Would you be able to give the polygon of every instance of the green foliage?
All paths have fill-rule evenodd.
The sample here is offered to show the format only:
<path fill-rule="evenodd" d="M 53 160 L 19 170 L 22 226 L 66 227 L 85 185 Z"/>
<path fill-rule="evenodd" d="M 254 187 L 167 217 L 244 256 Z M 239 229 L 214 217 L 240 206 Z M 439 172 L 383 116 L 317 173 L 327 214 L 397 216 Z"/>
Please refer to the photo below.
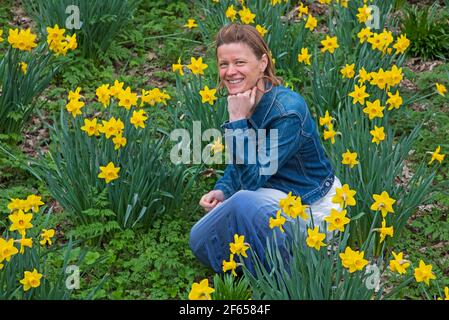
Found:
<path fill-rule="evenodd" d="M 433 241 L 449 241 L 449 221 L 446 213 L 442 211 L 436 210 L 432 210 L 431 212 L 420 219 L 415 220 L 409 225 L 413 228 L 419 229 L 423 231 L 423 235 L 427 237 Z"/>
<path fill-rule="evenodd" d="M 46 35 L 46 27 L 57 24 L 62 28 L 73 28 L 79 43 L 79 49 L 83 57 L 98 59 L 108 50 L 112 42 L 120 31 L 126 27 L 140 1 L 140 0 L 43 0 L 37 1 L 33 0 L 25 0 L 24 4 L 27 11 L 38 24 L 42 35 Z M 80 22 L 80 29 L 77 29 L 77 17 Z"/>
<path fill-rule="evenodd" d="M 76 225 L 68 232 L 68 236 L 76 239 L 88 241 L 88 243 L 95 243 L 92 241 L 98 240 L 98 244 L 103 240 L 107 242 L 112 236 L 114 231 L 120 230 L 120 225 L 115 221 L 116 215 L 112 210 L 108 209 L 109 205 L 107 188 L 100 192 L 100 194 L 96 194 L 97 190 L 92 188 L 89 195 L 93 202 L 93 208 L 88 209 L 83 211 L 82 214 L 86 216 L 87 224 Z"/>
<path fill-rule="evenodd" d="M 242 275 L 240 278 L 235 278 L 232 274 L 227 273 L 220 275 L 216 273 L 213 280 L 214 282 L 214 286 L 215 291 L 212 295 L 212 300 L 250 300 L 251 296 L 250 285 L 246 277 Z"/>
<path fill-rule="evenodd" d="M 342 261 L 339 255 L 348 246 L 349 230 L 347 226 L 344 233 L 332 233 L 332 239 L 326 242 L 329 245 L 318 250 L 306 246 L 306 239 L 307 235 L 301 222 L 297 219 L 284 226 L 291 239 L 287 244 L 287 250 L 291 255 L 288 259 L 280 252 L 274 230 L 273 236 L 267 238 L 267 247 L 264 264 L 261 261 L 262 257 L 258 257 L 252 250 L 251 258 L 255 268 L 255 274 L 251 274 L 246 267 L 242 267 L 250 282 L 254 299 L 285 300 L 362 300 L 379 298 L 382 292 L 382 287 L 377 293 L 375 283 L 371 284 L 375 275 L 372 270 L 380 270 L 383 256 L 374 257 L 374 239 L 371 235 L 360 249 L 364 254 L 364 258 L 372 265 L 369 272 L 357 271 L 351 273 L 342 266 Z M 326 223 L 322 224 L 320 231 L 326 230 Z"/>
<path fill-rule="evenodd" d="M 398 238 L 407 221 L 418 205 L 425 201 L 431 201 L 429 196 L 434 189 L 432 184 L 437 168 L 427 167 L 427 163 L 420 158 L 421 162 L 411 178 L 402 185 L 397 183 L 397 179 L 402 176 L 403 168 L 412 146 L 418 135 L 422 125 L 417 125 L 409 135 L 404 135 L 395 141 L 394 129 L 388 125 L 388 118 L 386 114 L 381 120 L 370 120 L 362 114 L 361 108 L 355 108 L 350 101 L 338 112 L 337 120 L 338 130 L 342 133 L 341 137 L 337 137 L 335 144 L 329 146 L 329 155 L 338 176 L 343 184 L 349 184 L 350 188 L 357 191 L 356 197 L 357 205 L 347 210 L 351 216 L 364 212 L 365 214 L 356 224 L 352 225 L 350 242 L 361 244 L 368 238 L 370 227 L 373 221 L 373 212 L 370 208 L 374 200 L 372 194 L 380 194 L 384 191 L 388 192 L 389 196 L 396 200 L 400 199 L 394 206 L 395 213 L 387 215 L 387 225 L 394 225 L 395 237 L 386 241 L 389 246 Z M 373 126 L 372 121 L 378 126 L 385 126 L 386 139 L 378 145 L 372 143 L 370 131 Z M 348 149 L 352 152 L 357 152 L 359 164 L 352 168 L 342 164 L 342 156 Z M 354 134 L 354 123 L 357 123 L 357 134 Z"/>
<path fill-rule="evenodd" d="M 43 206 L 38 213 L 33 214 L 32 227 L 26 231 L 26 238 L 32 242 L 31 248 L 27 246 L 22 248 L 19 243 L 18 253 L 6 258 L 1 255 L 0 286 L 0 299 L 17 299 L 21 300 L 25 299 L 29 300 L 33 299 L 40 300 L 54 300 L 69 299 L 71 292 L 66 286 L 66 270 L 73 247 L 72 239 L 64 245 L 60 245 L 53 243 L 52 247 L 43 246 L 39 243 L 40 233 L 43 228 L 50 229 L 49 221 L 52 211 L 50 208 L 44 215 L 47 207 Z M 20 282 L 24 277 L 26 271 L 32 272 L 35 269 L 44 276 L 40 280 L 40 285 L 25 292 L 24 287 Z M 19 242 L 22 237 L 18 232 L 9 230 L 10 221 L 6 224 L 0 223 L 0 238 L 2 242 L 14 240 L 15 243 Z M 56 268 L 46 261 L 48 253 L 53 253 L 61 259 L 62 263 Z"/>
<path fill-rule="evenodd" d="M 447 23 L 449 16 L 448 10 L 441 10 L 436 1 L 433 5 L 424 7 L 415 5 L 411 6 L 404 11 L 404 17 L 402 21 L 402 32 L 405 33 L 411 42 L 409 51 L 413 56 L 420 57 L 426 60 L 436 58 L 443 59 L 449 57 L 449 24 Z"/>
<path fill-rule="evenodd" d="M 0 86 L 1 90 L 0 101 L 0 134 L 8 133 L 9 134 L 19 133 L 37 105 L 34 100 L 49 84 L 62 65 L 61 60 L 55 58 L 52 54 L 48 52 L 45 45 L 41 45 L 30 52 L 22 52 L 17 49 L 9 48 L 4 56 L 0 57 Z M 28 64 L 26 75 L 23 73 L 20 66 L 20 62 L 24 62 Z"/>
<path fill-rule="evenodd" d="M 180 204 L 187 188 L 192 185 L 196 175 L 196 168 L 188 168 L 181 164 L 174 165 L 167 161 L 167 154 L 164 150 L 165 139 L 156 133 L 156 129 L 149 124 L 143 129 L 137 129 L 130 124 L 131 113 L 123 108 L 117 111 L 114 102 L 110 107 L 111 111 L 104 115 L 103 119 L 108 119 L 113 115 L 121 119 L 126 124 L 123 134 L 127 139 L 127 145 L 120 150 L 114 150 L 114 143 L 103 136 L 99 138 L 89 136 L 80 129 L 84 124 L 83 119 L 79 117 L 69 119 L 65 111 L 61 111 L 60 120 L 51 127 L 51 138 L 53 143 L 47 159 L 32 162 L 31 171 L 45 181 L 51 194 L 65 209 L 74 214 L 74 218 L 84 223 L 93 222 L 82 212 L 95 207 L 95 203 L 87 190 L 96 189 L 98 193 L 107 188 L 110 205 L 109 209 L 116 213 L 117 222 L 124 228 L 131 227 L 141 224 L 148 226 L 152 223 L 155 217 L 176 207 Z M 106 165 L 111 161 L 121 169 L 119 183 L 112 182 L 108 185 L 97 177 L 101 167 Z M 163 198 L 170 198 L 169 202 Z"/>
<path fill-rule="evenodd" d="M 82 283 L 82 290 L 78 292 L 78 297 L 83 297 L 107 274 L 111 275 L 104 283 L 102 289 L 97 292 L 96 298 L 103 299 L 186 299 L 192 282 L 199 277 L 203 277 L 207 270 L 201 267 L 189 249 L 189 232 L 192 222 L 179 216 L 156 220 L 151 229 L 137 232 L 130 229 L 116 232 L 108 243 L 104 243 L 104 250 L 97 249 L 101 256 L 95 263 L 91 271 L 83 276 Z"/>

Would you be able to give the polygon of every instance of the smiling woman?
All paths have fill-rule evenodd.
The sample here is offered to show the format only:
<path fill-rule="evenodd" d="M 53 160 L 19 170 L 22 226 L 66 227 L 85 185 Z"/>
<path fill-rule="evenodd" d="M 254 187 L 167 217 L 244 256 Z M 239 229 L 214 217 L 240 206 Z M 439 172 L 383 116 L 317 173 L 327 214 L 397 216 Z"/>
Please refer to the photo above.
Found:
<path fill-rule="evenodd" d="M 336 188 L 341 186 L 322 147 L 315 123 L 303 98 L 298 94 L 282 86 L 280 79 L 276 77 L 273 63 L 267 45 L 254 27 L 240 24 L 229 24 L 219 31 L 216 40 L 216 51 L 220 80 L 220 89 L 226 88 L 229 118 L 222 127 L 225 131 L 226 148 L 231 155 L 232 163 L 228 164 L 223 177 L 216 184 L 214 189 L 201 198 L 200 205 L 208 212 L 191 230 L 190 245 L 193 252 L 200 261 L 211 267 L 217 272 L 228 270 L 227 266 L 233 261 L 235 252 L 229 244 L 237 235 L 241 235 L 250 245 L 259 258 L 264 260 L 267 236 L 272 234 L 270 219 L 276 217 L 280 200 L 287 197 L 287 193 L 291 192 L 286 201 L 299 208 L 304 208 L 303 203 L 310 206 L 315 226 L 320 223 L 332 208 L 338 209 L 338 205 L 331 202 Z M 277 242 L 283 255 L 287 258 L 286 242 L 290 237 L 280 229 L 276 229 Z M 245 261 L 245 265 L 253 273 L 253 265 L 249 254 Z M 260 138 L 264 134 L 263 129 L 271 134 L 267 142 Z M 267 158 L 270 167 L 275 162 L 276 170 L 267 172 Z M 243 144 L 243 148 L 238 148 L 238 143 Z M 251 154 L 249 150 L 253 150 L 257 155 Z"/>

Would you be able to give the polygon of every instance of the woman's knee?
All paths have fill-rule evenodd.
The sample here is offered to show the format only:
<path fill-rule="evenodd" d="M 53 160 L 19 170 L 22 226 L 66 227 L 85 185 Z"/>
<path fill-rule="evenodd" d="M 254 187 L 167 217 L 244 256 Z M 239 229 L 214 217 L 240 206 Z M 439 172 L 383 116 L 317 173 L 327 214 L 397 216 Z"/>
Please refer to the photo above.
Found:
<path fill-rule="evenodd" d="M 236 214 L 249 213 L 247 212 L 255 210 L 260 205 L 259 200 L 256 192 L 247 190 L 240 190 L 230 197 L 228 200 L 233 211 Z"/>

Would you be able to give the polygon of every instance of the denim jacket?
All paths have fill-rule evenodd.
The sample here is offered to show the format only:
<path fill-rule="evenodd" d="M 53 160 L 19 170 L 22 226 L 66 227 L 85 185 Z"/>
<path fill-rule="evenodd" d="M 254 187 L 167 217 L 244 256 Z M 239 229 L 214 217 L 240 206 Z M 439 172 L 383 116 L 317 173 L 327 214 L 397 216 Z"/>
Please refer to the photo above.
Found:
<path fill-rule="evenodd" d="M 265 93 L 257 105 L 253 114 L 250 118 L 225 123 L 221 126 L 225 133 L 225 143 L 228 156 L 228 163 L 223 176 L 217 182 L 214 189 L 222 190 L 226 199 L 240 190 L 256 190 L 261 187 L 277 189 L 286 193 L 291 191 L 293 195 L 300 196 L 304 204 L 310 204 L 324 197 L 330 189 L 334 180 L 334 172 L 321 144 L 316 124 L 303 98 L 297 93 L 282 86 L 276 86 L 270 91 Z M 260 129 L 266 129 L 265 136 Z"/>

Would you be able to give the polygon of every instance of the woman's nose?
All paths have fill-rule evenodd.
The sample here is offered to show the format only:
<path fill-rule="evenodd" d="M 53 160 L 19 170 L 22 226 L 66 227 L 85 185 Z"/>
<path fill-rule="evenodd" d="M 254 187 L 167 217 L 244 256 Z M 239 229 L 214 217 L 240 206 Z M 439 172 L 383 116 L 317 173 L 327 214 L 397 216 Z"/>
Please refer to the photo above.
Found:
<path fill-rule="evenodd" d="M 233 65 L 229 65 L 226 71 L 226 75 L 232 75 L 236 74 L 236 69 Z"/>

